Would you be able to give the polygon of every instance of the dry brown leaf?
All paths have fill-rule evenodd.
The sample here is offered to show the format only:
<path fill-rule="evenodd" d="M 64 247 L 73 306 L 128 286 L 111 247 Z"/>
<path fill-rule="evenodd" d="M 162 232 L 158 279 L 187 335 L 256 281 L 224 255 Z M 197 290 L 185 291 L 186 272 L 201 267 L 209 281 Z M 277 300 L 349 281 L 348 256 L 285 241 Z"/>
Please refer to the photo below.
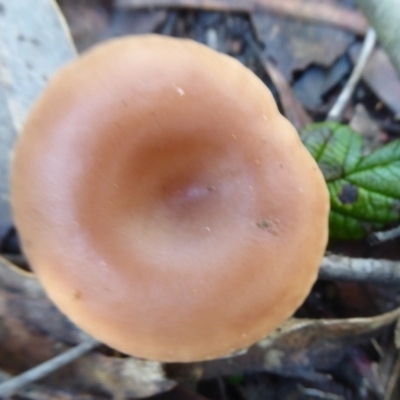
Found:
<path fill-rule="evenodd" d="M 76 46 L 79 52 L 81 52 L 104 40 L 124 35 L 141 34 L 154 32 L 157 27 L 161 25 L 166 18 L 167 12 L 166 10 L 113 10 L 111 14 L 102 0 L 58 0 L 62 11 L 66 19 Z"/>
<path fill-rule="evenodd" d="M 284 0 L 222 0 L 116 0 L 116 6 L 122 8 L 144 8 L 155 7 L 194 8 L 210 10 L 249 12 L 256 12 L 261 11 L 311 22 L 318 22 L 337 26 L 347 30 L 362 34 L 366 32 L 368 24 L 366 18 L 357 10 L 348 9 L 329 2 L 322 2 L 319 0 Z"/>
<path fill-rule="evenodd" d="M 90 47 L 104 38 L 104 33 L 108 26 L 108 14 L 103 2 L 96 0 L 57 0 L 66 19 L 74 41 L 78 51 L 82 51 Z"/>
<path fill-rule="evenodd" d="M 115 10 L 111 19 L 107 37 L 113 37 L 125 35 L 140 34 L 144 34 L 154 32 L 165 20 L 167 16 L 167 10 L 149 10 Z"/>
<path fill-rule="evenodd" d="M 80 342 L 87 336 L 66 319 L 52 304 L 47 298 L 38 282 L 31 274 L 18 272 L 16 268 L 0 257 L 0 369 L 12 375 L 20 373 L 36 365 L 53 357 L 70 346 Z M 138 398 L 153 395 L 170 389 L 175 385 L 173 381 L 166 379 L 161 364 L 157 362 L 141 360 L 129 357 L 125 358 L 107 356 L 95 352 L 86 355 L 42 381 L 49 388 L 62 390 L 66 392 L 94 394 L 99 393 L 117 398 Z"/>
<path fill-rule="evenodd" d="M 161 364 L 155 361 L 142 360 L 131 357 L 125 358 L 120 358 L 108 356 L 96 353 L 92 353 L 84 356 L 75 362 L 53 374 L 44 381 L 47 385 L 68 391 L 72 391 L 76 393 L 87 393 L 92 394 L 101 393 L 105 395 L 111 396 L 115 399 L 133 399 L 146 397 L 161 393 L 170 390 L 175 386 L 175 382 L 165 378 L 163 369 Z"/>
<path fill-rule="evenodd" d="M 207 362 L 187 364 L 171 364 L 166 367 L 170 378 L 178 380 L 197 379 L 209 379 L 222 376 L 238 374 L 250 371 L 267 371 L 283 375 L 310 377 L 318 376 L 318 371 L 326 370 L 341 360 L 350 346 L 361 342 L 371 337 L 380 329 L 396 321 L 400 314 L 400 307 L 390 312 L 378 316 L 367 318 L 336 319 L 328 320 L 304 320 L 290 319 L 284 325 L 269 336 L 248 349 L 245 354 L 234 357 Z"/>
<path fill-rule="evenodd" d="M 395 321 L 400 316 L 400 308 L 391 312 L 374 317 L 337 320 L 290 320 L 271 335 L 250 348 L 245 354 L 209 362 L 185 364 L 170 364 L 165 367 L 170 379 L 165 378 L 160 364 L 131 358 L 122 358 L 108 357 L 97 353 L 89 354 L 68 367 L 53 375 L 49 381 L 49 387 L 91 393 L 96 390 L 102 393 L 116 393 L 121 390 L 133 397 L 152 394 L 166 390 L 173 386 L 171 379 L 197 379 L 210 378 L 252 371 L 267 371 L 288 375 L 314 375 L 315 371 L 327 369 L 342 358 L 349 346 L 371 337 L 379 329 Z M 65 319 L 48 301 L 37 281 L 27 273 L 21 274 L 12 269 L 4 260 L 0 258 L 0 332 L 1 336 L 0 357 L 0 369 L 13 373 L 18 373 L 39 363 L 59 353 L 66 343 L 76 343 L 82 340 L 82 333 Z"/>
<path fill-rule="evenodd" d="M 279 70 L 283 75 L 287 81 L 291 80 L 293 72 L 297 70 L 302 70 L 311 64 L 317 64 L 325 66 L 330 66 L 337 58 L 343 54 L 354 39 L 354 35 L 326 25 L 305 23 L 299 20 L 277 17 L 270 14 L 258 12 L 253 15 L 253 20 L 261 40 L 265 43 L 265 47 L 262 53 L 264 57 L 271 59 L 275 62 Z"/>
<path fill-rule="evenodd" d="M 326 113 L 332 106 L 332 99 L 329 95 L 351 72 L 352 65 L 345 55 L 337 59 L 329 68 L 315 65 L 309 67 L 297 78 L 292 86 L 293 92 L 296 98 L 306 109 L 316 111 L 319 113 Z"/>
<path fill-rule="evenodd" d="M 313 381 L 310 388 L 295 379 L 285 379 L 284 383 L 278 384 L 275 377 L 267 376 L 263 375 L 261 379 L 246 380 L 236 388 L 242 395 L 245 400 L 258 400 L 262 399 L 277 400 L 318 400 L 354 400 L 354 397 L 345 396 L 345 388 L 341 385 L 335 384 L 335 381 L 331 381 L 327 380 L 320 384 L 323 390 L 317 389 L 318 382 Z"/>
<path fill-rule="evenodd" d="M 375 93 L 380 100 L 398 117 L 400 117 L 400 79 L 389 58 L 382 48 L 378 48 L 373 51 L 363 72 L 363 78 L 367 84 Z M 354 63 L 355 62 L 360 51 L 361 45 L 359 44 L 354 44 L 350 49 L 350 55 Z"/>
<path fill-rule="evenodd" d="M 383 145 L 384 135 L 381 133 L 379 125 L 375 121 L 369 114 L 364 105 L 360 104 L 357 104 L 354 110 L 354 113 L 351 119 L 349 124 L 351 128 L 362 135 L 365 139 L 365 143 L 367 147 L 370 152 L 378 148 Z"/>

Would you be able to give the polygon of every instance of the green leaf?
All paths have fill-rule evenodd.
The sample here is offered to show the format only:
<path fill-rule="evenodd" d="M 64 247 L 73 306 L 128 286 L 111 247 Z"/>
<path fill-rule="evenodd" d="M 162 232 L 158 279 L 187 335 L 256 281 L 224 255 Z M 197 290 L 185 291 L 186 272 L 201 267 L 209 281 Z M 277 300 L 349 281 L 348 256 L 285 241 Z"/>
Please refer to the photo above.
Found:
<path fill-rule="evenodd" d="M 386 224 L 397 221 L 400 215 L 400 140 L 395 141 L 369 154 L 364 155 L 364 141 L 362 137 L 348 126 L 332 122 L 326 122 L 309 125 L 301 133 L 302 141 L 315 159 L 322 171 L 328 186 L 331 202 L 330 225 L 330 237 L 344 239 L 360 239 L 372 231 L 382 229 Z"/>

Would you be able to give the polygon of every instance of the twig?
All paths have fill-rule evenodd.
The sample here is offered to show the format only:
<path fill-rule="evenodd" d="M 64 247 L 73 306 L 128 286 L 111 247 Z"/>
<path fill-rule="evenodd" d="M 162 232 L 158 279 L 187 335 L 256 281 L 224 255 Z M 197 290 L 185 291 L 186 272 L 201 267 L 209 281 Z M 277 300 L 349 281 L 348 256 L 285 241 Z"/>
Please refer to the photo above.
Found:
<path fill-rule="evenodd" d="M 99 345 L 99 342 L 93 339 L 89 339 L 71 349 L 15 377 L 1 384 L 0 385 L 0 398 L 6 398 L 16 393 L 19 389 L 50 374 L 60 368 L 75 360 Z"/>
<path fill-rule="evenodd" d="M 160 34 L 165 35 L 167 36 L 172 35 L 173 30 L 178 20 L 178 14 L 176 10 L 171 10 L 168 14 L 166 21 L 163 27 L 160 32 Z"/>
<path fill-rule="evenodd" d="M 298 102 L 293 93 L 290 86 L 276 66 L 264 56 L 261 56 L 261 60 L 268 74 L 275 86 L 278 92 L 285 115 L 297 129 L 300 129 L 312 122 L 311 118 L 303 107 L 300 102 Z"/>
<path fill-rule="evenodd" d="M 396 237 L 400 237 L 400 226 L 397 227 L 390 230 L 379 232 L 374 232 L 374 233 L 370 235 L 369 240 L 374 244 L 392 240 L 398 238 Z"/>
<path fill-rule="evenodd" d="M 351 97 L 355 89 L 355 88 L 361 77 L 368 60 L 374 48 L 376 41 L 376 34 L 374 30 L 370 28 L 367 33 L 359 56 L 356 64 L 349 79 L 346 83 L 343 89 L 332 108 L 328 114 L 327 119 L 329 120 L 338 121 L 341 119 L 343 112 Z"/>
<path fill-rule="evenodd" d="M 309 388 L 304 386 L 300 384 L 298 384 L 298 388 L 302 395 L 310 396 L 311 398 L 327 400 L 345 400 L 344 396 L 333 394 L 335 393 L 329 393 L 313 388 Z"/>
<path fill-rule="evenodd" d="M 371 283 L 396 285 L 400 283 L 400 262 L 378 259 L 368 259 L 344 257 L 336 255 L 329 255 L 328 257 L 324 257 L 321 266 L 319 273 L 319 279 L 323 280 L 336 281 L 370 282 Z"/>
<path fill-rule="evenodd" d="M 272 12 L 278 15 L 299 19 L 305 21 L 317 23 L 325 23 L 363 35 L 366 33 L 368 25 L 366 18 L 358 11 L 315 0 L 310 0 L 306 1 L 300 0 L 214 0 L 116 0 L 116 6 L 122 8 L 141 8 L 158 7 L 191 8 L 235 12 L 246 12 L 251 13 L 261 11 Z"/>
<path fill-rule="evenodd" d="M 393 393 L 398 382 L 399 377 L 400 373 L 400 354 L 398 351 L 397 354 L 396 360 L 394 365 L 388 382 L 386 388 L 384 400 L 392 400 Z"/>

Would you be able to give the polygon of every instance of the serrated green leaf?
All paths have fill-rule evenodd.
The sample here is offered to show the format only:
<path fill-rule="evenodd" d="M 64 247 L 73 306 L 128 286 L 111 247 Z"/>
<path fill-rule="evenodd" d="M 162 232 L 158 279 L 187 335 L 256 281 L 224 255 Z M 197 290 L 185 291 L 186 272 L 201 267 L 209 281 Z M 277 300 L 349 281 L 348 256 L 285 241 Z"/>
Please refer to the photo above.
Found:
<path fill-rule="evenodd" d="M 361 135 L 352 130 L 349 126 L 331 122 L 308 125 L 300 134 L 303 142 L 317 162 L 322 171 L 328 186 L 331 202 L 330 225 L 330 237 L 344 239 L 358 239 L 363 237 L 371 231 L 382 229 L 384 225 L 398 220 L 400 213 L 400 141 L 395 141 L 367 155 L 363 154 L 364 141 Z"/>

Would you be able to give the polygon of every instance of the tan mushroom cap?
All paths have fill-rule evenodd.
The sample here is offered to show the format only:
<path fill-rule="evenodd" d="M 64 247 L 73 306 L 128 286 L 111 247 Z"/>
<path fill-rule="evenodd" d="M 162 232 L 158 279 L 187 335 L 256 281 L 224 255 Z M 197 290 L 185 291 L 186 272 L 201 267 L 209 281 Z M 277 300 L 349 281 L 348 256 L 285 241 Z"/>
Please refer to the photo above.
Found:
<path fill-rule="evenodd" d="M 144 358 L 168 361 L 191 361 L 215 358 L 248 346 L 275 329 L 301 305 L 315 280 L 326 244 L 329 206 L 327 188 L 318 167 L 302 144 L 294 128 L 279 112 L 270 92 L 255 75 L 235 60 L 191 41 L 152 36 L 116 39 L 95 48 L 57 73 L 33 109 L 16 149 L 12 183 L 12 204 L 24 251 L 49 296 L 70 319 L 99 340 L 125 353 Z"/>

